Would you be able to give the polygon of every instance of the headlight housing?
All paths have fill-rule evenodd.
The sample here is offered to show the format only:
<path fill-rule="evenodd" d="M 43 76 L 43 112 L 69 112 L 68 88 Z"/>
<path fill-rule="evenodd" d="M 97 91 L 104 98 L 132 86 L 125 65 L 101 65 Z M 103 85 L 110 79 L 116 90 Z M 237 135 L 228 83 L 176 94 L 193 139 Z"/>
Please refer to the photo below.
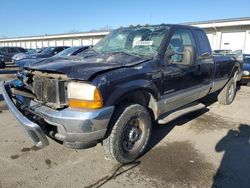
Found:
<path fill-rule="evenodd" d="M 102 108 L 103 106 L 103 102 L 101 94 L 99 90 L 96 86 L 90 84 L 78 82 L 69 82 L 68 85 L 68 90 L 69 106 L 73 108 L 90 108 L 95 109 Z"/>
<path fill-rule="evenodd" d="M 243 70 L 243 76 L 247 76 L 250 75 L 250 72 L 245 70 L 244 72 Z"/>

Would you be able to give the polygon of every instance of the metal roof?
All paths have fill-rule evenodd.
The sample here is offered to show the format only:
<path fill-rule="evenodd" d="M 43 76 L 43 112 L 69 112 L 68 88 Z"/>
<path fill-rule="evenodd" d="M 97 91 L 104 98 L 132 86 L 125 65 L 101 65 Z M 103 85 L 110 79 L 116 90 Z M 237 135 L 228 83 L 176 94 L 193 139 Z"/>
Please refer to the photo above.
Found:
<path fill-rule="evenodd" d="M 75 37 L 76 36 L 82 37 L 95 36 L 105 35 L 109 33 L 111 31 L 89 31 L 87 32 L 79 32 L 71 33 L 55 34 L 48 34 L 32 36 L 24 36 L 18 37 L 4 38 L 0 38 L 0 41 L 8 40 L 26 40 L 30 39 L 34 40 L 46 38 L 69 38 L 73 36 Z"/>
<path fill-rule="evenodd" d="M 238 18 L 234 18 L 222 19 L 218 19 L 205 21 L 189 22 L 183 23 L 181 24 L 192 25 L 205 24 L 218 23 L 225 22 L 229 22 L 244 21 L 250 21 L 250 17 L 242 17 Z"/>

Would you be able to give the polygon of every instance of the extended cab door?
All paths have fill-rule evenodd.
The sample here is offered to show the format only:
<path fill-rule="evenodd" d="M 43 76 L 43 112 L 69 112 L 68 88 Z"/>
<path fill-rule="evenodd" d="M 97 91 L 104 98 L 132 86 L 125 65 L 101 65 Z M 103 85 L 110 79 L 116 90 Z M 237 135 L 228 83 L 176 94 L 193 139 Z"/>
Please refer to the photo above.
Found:
<path fill-rule="evenodd" d="M 199 99 L 203 89 L 204 76 L 201 72 L 202 69 L 197 60 L 197 56 L 196 52 L 197 46 L 195 38 L 192 29 L 181 28 L 179 29 L 174 29 L 167 45 L 167 49 L 165 55 L 164 62 L 165 64 L 163 72 L 162 87 L 163 85 L 163 94 L 160 101 L 160 105 L 161 113 L 164 113 L 170 111 Z M 192 52 L 192 57 L 190 58 L 185 55 L 187 50 L 185 49 L 190 49 Z"/>
<path fill-rule="evenodd" d="M 200 98 L 206 96 L 212 87 L 214 74 L 215 66 L 214 57 L 213 59 L 212 52 L 209 41 L 206 34 L 203 30 L 198 29 L 194 29 L 194 32 L 197 45 L 198 46 L 197 51 L 197 66 L 198 64 L 200 78 L 202 82 L 201 88 L 202 86 L 203 90 L 201 92 Z"/>

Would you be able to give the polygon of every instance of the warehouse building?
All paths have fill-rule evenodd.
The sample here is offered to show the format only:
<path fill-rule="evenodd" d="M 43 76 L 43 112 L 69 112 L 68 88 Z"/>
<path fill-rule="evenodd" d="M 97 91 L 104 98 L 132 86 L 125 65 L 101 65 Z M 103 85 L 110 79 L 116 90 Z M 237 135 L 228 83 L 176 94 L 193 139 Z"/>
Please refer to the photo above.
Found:
<path fill-rule="evenodd" d="M 200 22 L 186 23 L 189 25 L 191 25 L 203 28 L 206 32 L 213 50 L 222 49 L 227 49 L 235 51 L 236 50 L 242 50 L 243 53 L 247 53 L 250 54 L 250 17 L 246 18 L 228 19 L 218 20 L 214 20 L 210 21 Z"/>
<path fill-rule="evenodd" d="M 53 46 L 73 46 L 88 45 L 92 45 L 96 43 L 110 32 L 106 31 L 102 31 L 104 32 L 85 32 L 68 34 L 64 34 L 46 35 L 38 36 L 26 37 L 10 38 L 4 39 L 0 39 L 0 46 L 16 46 L 26 48 L 39 48 Z"/>
<path fill-rule="evenodd" d="M 219 20 L 215 20 L 200 22 L 195 22 L 185 23 L 185 24 L 199 27 L 203 28 L 206 32 L 210 42 L 213 50 L 222 49 L 237 50 L 241 50 L 245 53 L 250 53 L 250 17 L 245 18 L 225 19 Z M 63 45 L 70 46 L 89 45 L 93 45 L 110 32 L 105 31 L 103 32 L 85 32 L 69 34 L 49 35 L 26 37 L 14 38 L 0 39 L 0 46 L 18 46 L 26 48 L 38 48 L 52 46 L 59 46 Z"/>

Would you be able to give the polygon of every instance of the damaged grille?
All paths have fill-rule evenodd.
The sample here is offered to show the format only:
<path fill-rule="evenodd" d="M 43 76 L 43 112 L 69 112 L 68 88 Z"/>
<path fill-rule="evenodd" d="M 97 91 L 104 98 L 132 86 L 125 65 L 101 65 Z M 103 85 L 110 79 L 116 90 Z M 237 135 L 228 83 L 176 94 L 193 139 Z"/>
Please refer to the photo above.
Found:
<path fill-rule="evenodd" d="M 33 93 L 36 95 L 36 99 L 39 101 L 44 103 L 49 106 L 56 108 L 61 108 L 67 105 L 66 85 L 66 81 L 58 78 L 53 78 L 41 76 L 34 75 L 33 80 Z"/>

